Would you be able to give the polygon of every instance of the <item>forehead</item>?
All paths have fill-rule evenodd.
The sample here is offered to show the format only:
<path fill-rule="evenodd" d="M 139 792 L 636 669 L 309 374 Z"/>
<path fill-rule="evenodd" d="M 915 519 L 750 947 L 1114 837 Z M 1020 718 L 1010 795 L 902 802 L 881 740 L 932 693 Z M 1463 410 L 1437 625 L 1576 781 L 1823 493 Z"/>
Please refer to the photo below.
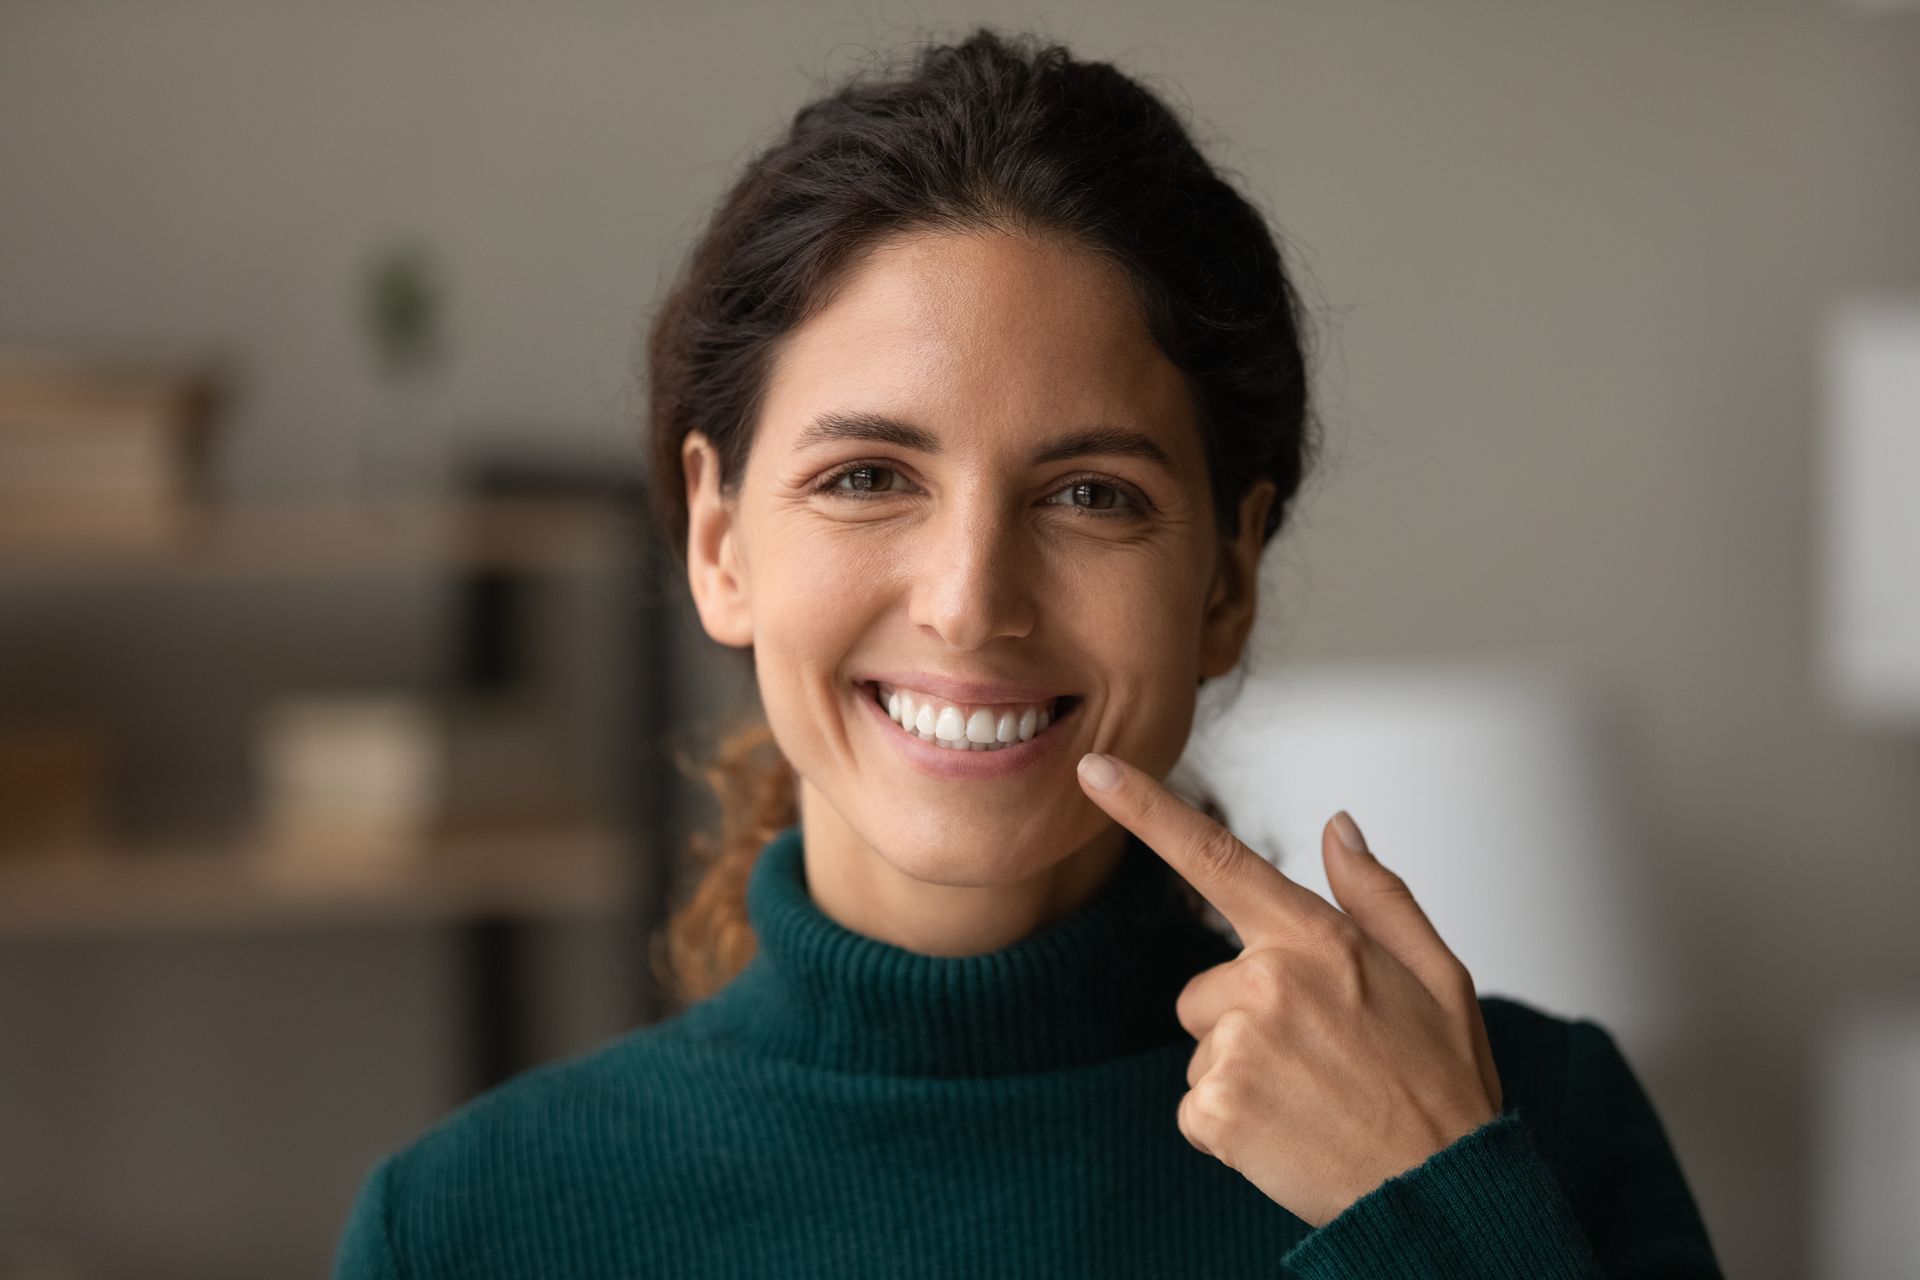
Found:
<path fill-rule="evenodd" d="M 813 414 L 827 409 L 890 412 L 924 424 L 957 447 L 963 439 L 1023 441 L 1087 423 L 1112 422 L 1161 434 L 1175 456 L 1199 456 L 1185 381 L 1153 343 L 1126 281 L 1116 265 L 1059 241 L 1004 234 L 913 233 L 884 242 L 852 267 L 830 303 L 789 335 L 773 369 L 761 428 L 786 439 L 799 431 Z"/>

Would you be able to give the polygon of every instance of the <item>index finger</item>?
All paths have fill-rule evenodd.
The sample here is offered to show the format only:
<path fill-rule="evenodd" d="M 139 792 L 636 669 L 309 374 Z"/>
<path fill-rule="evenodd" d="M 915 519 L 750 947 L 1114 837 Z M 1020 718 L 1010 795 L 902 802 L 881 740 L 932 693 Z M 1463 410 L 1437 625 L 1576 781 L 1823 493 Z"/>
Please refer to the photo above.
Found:
<path fill-rule="evenodd" d="M 1086 795 L 1151 848 L 1222 914 L 1247 947 L 1296 928 L 1304 921 L 1339 911 L 1317 894 L 1289 878 L 1223 826 L 1195 808 L 1150 775 L 1115 756 L 1087 752 L 1077 770 Z M 1101 786 L 1103 763 L 1114 771 L 1111 786 Z"/>

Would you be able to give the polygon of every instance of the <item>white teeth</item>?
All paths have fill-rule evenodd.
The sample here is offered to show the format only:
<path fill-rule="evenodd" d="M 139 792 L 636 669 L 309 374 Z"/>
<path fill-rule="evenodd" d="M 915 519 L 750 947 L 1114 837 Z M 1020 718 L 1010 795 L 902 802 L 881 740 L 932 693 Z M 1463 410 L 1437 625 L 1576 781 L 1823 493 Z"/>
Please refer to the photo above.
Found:
<path fill-rule="evenodd" d="M 922 739 L 950 749 L 992 751 L 1029 739 L 1045 729 L 1054 718 L 1048 705 L 1014 708 L 976 708 L 971 711 L 905 690 L 876 686 L 880 701 L 895 722 Z"/>
<path fill-rule="evenodd" d="M 936 737 L 949 742 L 962 741 L 966 739 L 965 725 L 958 710 L 951 706 L 942 707 L 937 718 L 934 731 Z"/>

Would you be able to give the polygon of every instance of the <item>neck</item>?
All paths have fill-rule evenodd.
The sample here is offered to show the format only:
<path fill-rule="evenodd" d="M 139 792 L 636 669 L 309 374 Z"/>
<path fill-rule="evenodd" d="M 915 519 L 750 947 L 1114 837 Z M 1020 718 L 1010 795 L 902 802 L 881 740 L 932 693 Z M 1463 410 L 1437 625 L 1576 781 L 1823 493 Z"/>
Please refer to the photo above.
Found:
<path fill-rule="evenodd" d="M 951 1077 L 1033 1073 L 1087 1065 L 1182 1043 L 1192 1048 L 1173 1011 L 1180 991 L 1192 975 L 1235 954 L 1230 944 L 1190 910 L 1167 863 L 1128 833 L 1111 874 L 1077 908 L 1004 948 L 947 957 L 902 948 L 840 925 L 819 907 L 811 893 L 799 823 L 780 831 L 762 848 L 749 879 L 745 903 L 757 946 L 753 959 L 729 986 L 683 1014 L 689 1033 L 733 1048 L 813 1068 L 854 1073 Z"/>
<path fill-rule="evenodd" d="M 1115 870 L 1129 833 L 1109 820 L 1095 836 L 1063 856 L 1031 869 L 1016 850 L 996 851 L 993 862 L 1003 866 L 1010 858 L 1018 870 L 1013 878 L 980 883 L 930 879 L 934 875 L 977 876 L 975 868 L 903 869 L 852 828 L 827 799 L 801 778 L 799 804 L 805 870 L 812 897 L 822 913 L 848 930 L 922 955 L 950 957 L 979 955 L 997 951 L 1037 932 L 1086 902 Z"/>

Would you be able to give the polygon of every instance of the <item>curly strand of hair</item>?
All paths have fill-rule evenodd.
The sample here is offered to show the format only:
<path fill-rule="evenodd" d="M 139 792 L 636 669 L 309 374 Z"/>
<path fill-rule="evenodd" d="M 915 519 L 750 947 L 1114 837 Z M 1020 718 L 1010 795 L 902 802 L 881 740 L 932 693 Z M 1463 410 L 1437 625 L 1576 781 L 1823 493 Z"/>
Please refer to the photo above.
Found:
<path fill-rule="evenodd" d="M 748 920 L 745 903 L 747 883 L 758 854 L 775 834 L 798 821 L 796 780 L 767 723 L 759 719 L 724 736 L 702 773 L 718 801 L 722 829 L 717 842 L 704 832 L 695 832 L 688 841 L 687 864 L 695 877 L 692 893 L 671 913 L 663 932 L 651 945 L 652 966 L 674 1000 L 683 1005 L 715 993 L 751 961 L 758 944 Z"/>

